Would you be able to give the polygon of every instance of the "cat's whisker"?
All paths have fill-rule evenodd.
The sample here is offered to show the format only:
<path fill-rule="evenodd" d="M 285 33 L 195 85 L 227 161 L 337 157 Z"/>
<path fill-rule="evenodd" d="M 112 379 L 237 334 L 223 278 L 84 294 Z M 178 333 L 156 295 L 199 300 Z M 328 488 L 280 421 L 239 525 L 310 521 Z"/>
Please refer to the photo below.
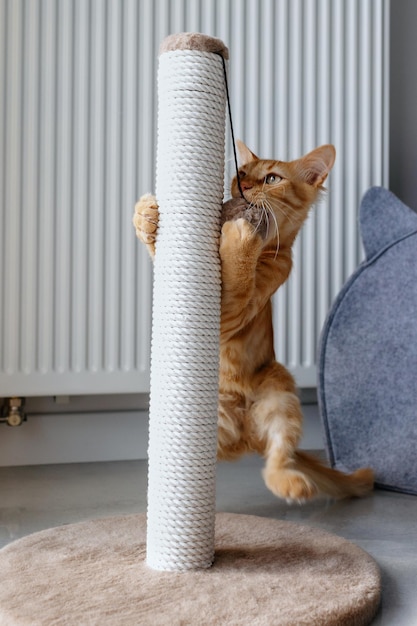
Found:
<path fill-rule="evenodd" d="M 260 231 L 263 221 L 264 217 L 263 213 L 262 213 L 259 218 L 257 224 L 255 228 L 255 232 L 256 232 Z"/>
<path fill-rule="evenodd" d="M 265 237 L 267 238 L 269 234 L 270 227 L 270 223 L 269 219 L 268 210 L 265 206 L 263 202 L 261 206 L 262 210 L 262 218 L 265 218 L 266 224 L 266 230 Z"/>
<path fill-rule="evenodd" d="M 268 208 L 267 201 L 263 199 L 262 204 L 262 217 L 264 217 L 266 222 L 266 231 L 265 236 L 267 239 L 269 235 L 270 225 L 270 221 L 269 216 L 270 212 L 272 214 L 269 207 Z"/>
<path fill-rule="evenodd" d="M 273 218 L 275 226 L 275 232 L 277 239 L 277 248 L 275 257 L 275 259 L 277 255 L 279 250 L 279 240 L 280 236 L 279 229 L 278 221 L 273 211 L 271 211 L 271 214 Z"/>
<path fill-rule="evenodd" d="M 262 210 L 262 200 L 261 196 L 264 194 L 258 193 L 254 196 L 254 197 L 249 203 L 247 209 L 249 212 L 253 209 L 257 209 L 261 208 Z M 262 225 L 263 219 L 263 212 L 262 212 L 255 227 L 255 232 L 259 232 Z"/>
<path fill-rule="evenodd" d="M 301 206 L 299 203 L 289 202 L 285 202 L 284 198 L 285 194 L 285 189 L 283 189 L 282 192 L 281 196 L 277 200 L 277 208 L 281 207 L 284 213 L 283 207 L 287 208 L 289 212 L 287 215 L 289 218 L 290 215 L 293 216 L 295 215 L 294 211 L 298 211 L 296 210 Z M 297 220 L 295 223 L 299 222 Z"/>
<path fill-rule="evenodd" d="M 294 218 L 293 212 L 293 208 L 288 204 L 284 202 L 280 199 L 278 203 L 277 204 L 276 209 L 281 212 L 288 221 L 293 225 L 297 225 L 297 221 Z"/>
<path fill-rule="evenodd" d="M 268 237 L 270 233 L 271 227 L 271 223 L 270 216 L 271 218 L 271 215 L 275 222 L 275 227 L 276 225 L 275 217 L 273 213 L 273 212 L 270 207 L 267 200 L 265 198 L 263 205 L 263 209 L 267 223 L 268 229 L 267 227 L 267 232 L 266 236 Z"/>
<path fill-rule="evenodd" d="M 276 259 L 278 255 L 280 244 L 280 237 L 278 221 L 272 206 L 266 199 L 265 201 L 267 213 L 268 211 L 272 217 L 274 221 L 275 227 L 275 232 L 277 240 L 277 245 L 275 253 L 274 259 Z M 269 223 L 269 218 L 267 218 L 268 220 L 268 225 Z"/>

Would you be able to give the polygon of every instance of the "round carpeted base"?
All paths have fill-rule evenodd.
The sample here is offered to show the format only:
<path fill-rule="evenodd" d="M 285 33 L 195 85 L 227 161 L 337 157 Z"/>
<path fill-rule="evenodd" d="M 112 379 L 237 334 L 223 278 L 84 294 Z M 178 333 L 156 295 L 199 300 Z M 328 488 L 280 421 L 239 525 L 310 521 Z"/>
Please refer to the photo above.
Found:
<path fill-rule="evenodd" d="M 216 516 L 216 555 L 211 569 L 178 573 L 153 571 L 145 564 L 146 515 L 133 515 L 94 520 L 39 532 L 12 543 L 0 551 L 0 626 L 98 626 L 235 625 L 336 626 L 369 624 L 378 607 L 380 596 L 380 579 L 378 567 L 369 555 L 348 541 L 320 530 L 292 523 L 257 517 L 222 513 Z"/>

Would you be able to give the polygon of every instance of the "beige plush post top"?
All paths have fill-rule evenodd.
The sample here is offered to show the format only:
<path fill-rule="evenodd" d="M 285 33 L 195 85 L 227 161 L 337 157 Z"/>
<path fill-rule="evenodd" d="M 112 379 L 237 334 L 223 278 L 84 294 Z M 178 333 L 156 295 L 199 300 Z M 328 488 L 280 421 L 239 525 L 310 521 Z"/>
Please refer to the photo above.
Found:
<path fill-rule="evenodd" d="M 160 46 L 159 53 L 162 54 L 169 51 L 182 50 L 193 50 L 216 53 L 222 55 L 225 59 L 229 59 L 229 54 L 228 49 L 220 39 L 199 33 L 180 33 L 167 36 L 162 42 Z"/>

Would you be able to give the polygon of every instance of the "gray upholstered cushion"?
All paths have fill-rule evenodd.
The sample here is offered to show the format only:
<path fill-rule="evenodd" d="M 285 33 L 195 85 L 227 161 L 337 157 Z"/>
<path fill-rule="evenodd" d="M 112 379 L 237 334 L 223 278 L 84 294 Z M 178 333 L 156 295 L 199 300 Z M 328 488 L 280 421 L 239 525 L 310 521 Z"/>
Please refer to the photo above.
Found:
<path fill-rule="evenodd" d="M 360 224 L 366 259 L 347 282 L 334 303 L 323 329 L 319 351 L 320 364 L 318 385 L 320 410 L 325 430 L 327 450 L 330 462 L 340 469 L 351 471 L 361 466 L 374 467 L 377 485 L 390 489 L 417 494 L 417 214 L 403 204 L 390 192 L 381 188 L 372 188 L 364 196 L 360 210 Z"/>

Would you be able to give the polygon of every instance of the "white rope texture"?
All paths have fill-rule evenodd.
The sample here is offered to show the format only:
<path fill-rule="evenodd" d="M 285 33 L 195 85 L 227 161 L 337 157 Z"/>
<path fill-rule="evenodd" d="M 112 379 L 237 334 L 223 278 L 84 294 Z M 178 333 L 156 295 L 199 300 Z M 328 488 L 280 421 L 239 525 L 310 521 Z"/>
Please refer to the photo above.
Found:
<path fill-rule="evenodd" d="M 160 214 L 155 256 L 152 337 L 147 548 L 147 564 L 154 569 L 175 571 L 206 568 L 212 564 L 214 551 L 215 491 L 221 278 L 218 250 L 221 206 L 223 198 L 225 115 L 225 89 L 222 59 L 217 54 L 192 50 L 176 50 L 160 55 L 158 81 L 159 97 L 157 172 L 156 190 Z"/>

